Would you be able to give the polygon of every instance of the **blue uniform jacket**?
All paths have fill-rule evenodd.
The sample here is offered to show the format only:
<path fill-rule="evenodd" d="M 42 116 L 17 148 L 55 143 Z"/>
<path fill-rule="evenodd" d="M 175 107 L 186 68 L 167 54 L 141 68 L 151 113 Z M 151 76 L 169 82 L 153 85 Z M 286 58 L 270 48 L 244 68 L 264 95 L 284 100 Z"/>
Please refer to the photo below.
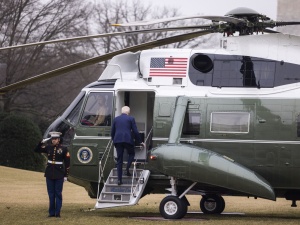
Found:
<path fill-rule="evenodd" d="M 37 147 L 33 150 L 38 153 L 46 153 L 48 161 L 47 162 L 47 166 L 45 170 L 45 177 L 49 178 L 50 179 L 61 179 L 68 176 L 69 172 L 70 162 L 70 156 L 69 152 L 67 148 L 60 145 L 60 144 L 55 146 L 51 145 L 47 145 L 47 146 L 43 145 L 41 142 L 36 146 Z M 62 162 L 63 162 L 63 164 L 55 164 Z"/>
<path fill-rule="evenodd" d="M 134 134 L 134 138 L 140 143 L 142 142 L 140 136 L 140 135 L 137 129 L 136 123 L 134 118 L 126 114 L 121 114 L 121 115 L 115 118 L 113 122 L 111 133 L 111 136 L 114 143 L 124 143 L 122 142 L 128 143 L 132 145 L 134 145 L 134 141 L 133 136 Z"/>

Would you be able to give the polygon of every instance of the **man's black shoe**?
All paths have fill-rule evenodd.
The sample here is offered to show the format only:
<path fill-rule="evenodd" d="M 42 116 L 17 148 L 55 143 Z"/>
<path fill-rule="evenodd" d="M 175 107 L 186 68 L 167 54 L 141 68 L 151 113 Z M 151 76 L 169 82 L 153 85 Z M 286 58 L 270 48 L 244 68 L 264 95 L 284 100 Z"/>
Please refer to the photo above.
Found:
<path fill-rule="evenodd" d="M 118 185 L 122 185 L 123 184 L 122 181 L 118 180 Z"/>
<path fill-rule="evenodd" d="M 61 217 L 60 214 L 56 214 L 56 217 Z"/>
<path fill-rule="evenodd" d="M 131 173 L 128 171 L 126 171 L 125 174 L 127 176 L 131 176 Z"/>
<path fill-rule="evenodd" d="M 48 217 L 55 217 L 55 215 L 48 215 Z"/>

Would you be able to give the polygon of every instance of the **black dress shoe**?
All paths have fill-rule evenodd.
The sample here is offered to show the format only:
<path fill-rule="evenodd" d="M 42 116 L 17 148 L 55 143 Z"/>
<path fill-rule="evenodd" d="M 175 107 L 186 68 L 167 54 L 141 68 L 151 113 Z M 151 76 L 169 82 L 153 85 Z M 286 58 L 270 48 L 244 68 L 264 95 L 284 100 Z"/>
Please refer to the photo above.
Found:
<path fill-rule="evenodd" d="M 127 176 L 131 176 L 131 173 L 128 171 L 126 171 L 125 174 Z"/>
<path fill-rule="evenodd" d="M 56 214 L 56 216 L 54 216 L 60 218 L 61 217 L 60 214 Z"/>
<path fill-rule="evenodd" d="M 48 215 L 48 217 L 55 217 L 55 215 Z"/>
<path fill-rule="evenodd" d="M 123 184 L 122 181 L 118 180 L 118 183 L 116 184 L 121 185 Z"/>

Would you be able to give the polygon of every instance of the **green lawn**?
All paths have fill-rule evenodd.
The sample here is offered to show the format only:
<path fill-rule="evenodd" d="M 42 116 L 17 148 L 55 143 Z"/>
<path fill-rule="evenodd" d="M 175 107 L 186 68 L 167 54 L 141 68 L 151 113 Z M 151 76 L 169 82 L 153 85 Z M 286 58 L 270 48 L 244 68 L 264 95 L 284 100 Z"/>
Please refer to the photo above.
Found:
<path fill-rule="evenodd" d="M 186 196 L 191 204 L 188 210 L 189 213 L 181 220 L 170 220 L 156 221 L 160 218 L 159 209 L 159 203 L 165 195 L 149 195 L 140 200 L 139 204 L 135 206 L 114 208 L 101 210 L 93 210 L 95 199 L 90 199 L 83 188 L 70 183 L 66 182 L 64 186 L 63 197 L 63 206 L 61 214 L 62 218 L 47 218 L 48 200 L 45 183 L 45 179 L 42 173 L 21 170 L 0 166 L 0 224 L 26 224 L 30 225 L 51 224 L 99 224 L 103 225 L 108 224 L 117 224 L 121 225 L 130 224 L 152 224 L 156 223 L 163 224 L 213 224 L 228 225 L 241 224 L 245 225 L 250 224 L 262 224 L 267 225 L 282 224 L 286 225 L 291 224 L 300 224 L 300 208 L 290 208 L 291 202 L 284 199 L 279 199 L 275 202 L 266 200 L 241 197 L 224 197 L 226 203 L 226 207 L 223 215 L 204 215 L 199 212 L 199 202 L 202 196 L 194 195 Z M 147 220 L 140 218 L 141 217 L 147 217 Z"/>

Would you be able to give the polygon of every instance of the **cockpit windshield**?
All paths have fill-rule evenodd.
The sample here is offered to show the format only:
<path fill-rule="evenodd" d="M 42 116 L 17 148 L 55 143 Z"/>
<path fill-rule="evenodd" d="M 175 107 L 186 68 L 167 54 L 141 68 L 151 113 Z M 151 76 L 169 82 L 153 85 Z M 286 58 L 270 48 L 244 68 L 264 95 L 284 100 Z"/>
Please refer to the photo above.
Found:
<path fill-rule="evenodd" d="M 74 133 L 74 127 L 78 121 L 79 117 L 80 109 L 81 109 L 85 93 L 86 92 L 81 92 L 74 100 L 62 115 L 55 120 L 48 128 L 44 135 L 44 139 L 49 137 L 49 132 L 53 131 L 57 131 L 62 133 L 62 144 L 65 146 L 69 146 L 72 139 L 73 139 Z"/>

